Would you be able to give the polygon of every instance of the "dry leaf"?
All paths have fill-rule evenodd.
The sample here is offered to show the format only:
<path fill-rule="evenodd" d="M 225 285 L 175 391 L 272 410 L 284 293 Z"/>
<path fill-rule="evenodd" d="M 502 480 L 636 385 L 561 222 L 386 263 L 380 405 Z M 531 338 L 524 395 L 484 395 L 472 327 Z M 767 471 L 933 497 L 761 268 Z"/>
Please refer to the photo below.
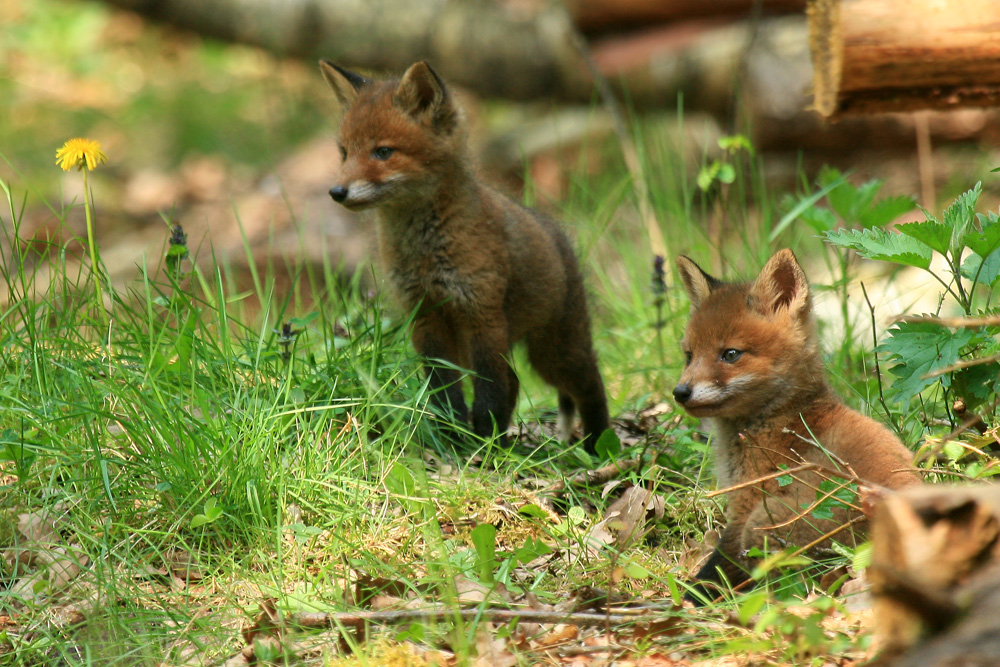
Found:
<path fill-rule="evenodd" d="M 480 626 L 476 640 L 477 658 L 473 663 L 473 667 L 514 667 L 518 662 L 516 657 L 509 651 L 506 640 L 494 637 L 492 624 L 487 623 Z"/>
<path fill-rule="evenodd" d="M 557 624 L 551 631 L 538 639 L 535 643 L 537 647 L 542 649 L 549 648 L 555 645 L 575 640 L 579 635 L 579 628 L 571 624 Z"/>

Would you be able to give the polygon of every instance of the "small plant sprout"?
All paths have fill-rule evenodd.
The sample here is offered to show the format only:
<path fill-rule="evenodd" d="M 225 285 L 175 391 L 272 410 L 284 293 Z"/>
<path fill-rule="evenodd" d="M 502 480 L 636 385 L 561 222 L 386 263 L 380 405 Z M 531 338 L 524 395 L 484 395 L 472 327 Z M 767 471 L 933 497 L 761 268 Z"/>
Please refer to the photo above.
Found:
<path fill-rule="evenodd" d="M 88 246 L 94 280 L 96 305 L 101 314 L 104 325 L 109 325 L 108 317 L 103 305 L 103 297 L 99 272 L 98 253 L 95 239 L 91 196 L 88 180 L 88 173 L 98 166 L 107 162 L 107 156 L 103 153 L 99 141 L 83 138 L 75 138 L 67 141 L 61 148 L 56 151 L 56 163 L 65 171 L 69 171 L 74 167 L 83 172 L 83 181 L 86 223 L 88 239 Z"/>
<path fill-rule="evenodd" d="M 187 245 L 187 235 L 180 224 L 175 224 L 171 229 L 171 235 L 168 242 L 169 248 L 165 259 L 168 272 L 175 280 L 179 280 L 183 275 L 181 266 L 183 261 L 188 258 L 190 254 Z"/>
<path fill-rule="evenodd" d="M 663 343 L 662 338 L 662 330 L 666 323 L 663 314 L 663 308 L 665 304 L 666 285 L 665 281 L 664 264 L 664 257 L 661 255 L 655 255 L 653 263 L 653 269 L 651 283 L 651 287 L 653 295 L 653 302 L 656 312 L 656 318 L 653 325 L 656 331 L 658 349 L 661 367 L 665 367 L 666 363 Z"/>

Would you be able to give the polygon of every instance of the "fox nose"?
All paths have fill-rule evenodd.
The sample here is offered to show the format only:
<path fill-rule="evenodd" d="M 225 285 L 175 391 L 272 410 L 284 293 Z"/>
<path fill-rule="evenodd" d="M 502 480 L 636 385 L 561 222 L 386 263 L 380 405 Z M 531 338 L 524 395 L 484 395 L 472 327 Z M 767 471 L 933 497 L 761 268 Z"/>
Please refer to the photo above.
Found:
<path fill-rule="evenodd" d="M 692 394 L 692 389 L 690 385 L 686 383 L 683 383 L 676 386 L 673 390 L 673 396 L 677 402 L 683 404 L 688 400 L 689 400 Z"/>
<path fill-rule="evenodd" d="M 334 201 L 338 203 L 342 203 L 347 197 L 348 193 L 348 188 L 342 185 L 333 186 L 329 191 L 331 197 Z"/>

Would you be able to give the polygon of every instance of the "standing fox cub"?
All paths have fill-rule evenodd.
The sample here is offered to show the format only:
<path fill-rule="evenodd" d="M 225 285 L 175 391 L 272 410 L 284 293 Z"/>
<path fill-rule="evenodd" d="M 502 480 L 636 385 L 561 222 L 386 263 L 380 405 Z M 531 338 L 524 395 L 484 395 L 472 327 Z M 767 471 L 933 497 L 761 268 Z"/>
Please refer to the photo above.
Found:
<path fill-rule="evenodd" d="M 379 255 L 389 284 L 404 309 L 417 310 L 411 334 L 416 350 L 427 358 L 444 360 L 453 366 L 431 366 L 428 372 L 436 403 L 463 421 L 468 420 L 457 366 L 473 370 L 472 428 L 482 438 L 499 433 L 501 444 L 508 444 L 505 433 L 516 404 L 519 382 L 506 358 L 515 342 L 525 340 L 531 364 L 546 382 L 557 388 L 561 437 L 571 440 L 575 412 L 579 410 L 589 451 L 609 424 L 605 393 L 592 343 L 584 289 L 573 248 L 555 222 L 480 183 L 474 173 L 461 112 L 440 77 L 424 61 L 412 65 L 399 80 L 374 81 L 321 60 L 320 69 L 345 110 L 339 135 L 342 165 L 330 197 L 350 210 L 375 209 Z"/>
<path fill-rule="evenodd" d="M 724 283 L 708 275 L 687 257 L 678 257 L 679 273 L 691 303 L 691 316 L 682 343 L 687 364 L 672 394 L 688 413 L 701 419 L 711 433 L 716 472 L 721 487 L 735 486 L 807 463 L 849 472 L 870 483 L 894 489 L 922 483 L 912 466 L 912 455 L 895 436 L 877 422 L 846 407 L 827 385 L 812 313 L 810 291 L 805 274 L 790 249 L 776 252 L 751 284 Z M 845 505 L 832 519 L 818 520 L 805 510 L 816 500 L 820 481 L 831 476 L 821 471 L 795 472 L 793 483 L 783 486 L 775 476 L 732 492 L 729 497 L 726 527 L 717 548 L 697 575 L 704 592 L 706 582 L 720 582 L 723 575 L 734 586 L 748 579 L 746 550 L 763 547 L 766 537 L 774 544 L 808 545 L 852 517 Z"/>

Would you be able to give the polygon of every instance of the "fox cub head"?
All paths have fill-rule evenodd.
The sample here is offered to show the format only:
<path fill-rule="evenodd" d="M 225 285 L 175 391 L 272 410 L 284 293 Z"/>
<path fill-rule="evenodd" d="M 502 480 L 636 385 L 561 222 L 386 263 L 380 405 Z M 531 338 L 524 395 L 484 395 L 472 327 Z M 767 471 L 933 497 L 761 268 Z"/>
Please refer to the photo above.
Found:
<path fill-rule="evenodd" d="M 447 169 L 453 169 L 465 152 L 465 138 L 461 115 L 443 81 L 425 61 L 411 66 L 399 80 L 375 81 L 323 60 L 320 64 L 321 72 L 338 99 L 343 109 L 339 140 L 342 161 L 337 183 L 329 190 L 332 198 L 349 209 L 358 210 L 379 206 L 411 206 L 415 198 L 430 198 L 447 178 Z"/>
<path fill-rule="evenodd" d="M 823 386 L 823 371 L 811 311 L 811 295 L 805 274 L 791 251 L 785 248 L 771 257 L 752 283 L 726 283 L 711 277 L 686 256 L 678 257 L 679 274 L 691 302 L 691 315 L 682 343 L 686 364 L 678 384 L 673 391 L 674 398 L 693 416 L 744 419 L 760 416 L 816 387 Z"/>

